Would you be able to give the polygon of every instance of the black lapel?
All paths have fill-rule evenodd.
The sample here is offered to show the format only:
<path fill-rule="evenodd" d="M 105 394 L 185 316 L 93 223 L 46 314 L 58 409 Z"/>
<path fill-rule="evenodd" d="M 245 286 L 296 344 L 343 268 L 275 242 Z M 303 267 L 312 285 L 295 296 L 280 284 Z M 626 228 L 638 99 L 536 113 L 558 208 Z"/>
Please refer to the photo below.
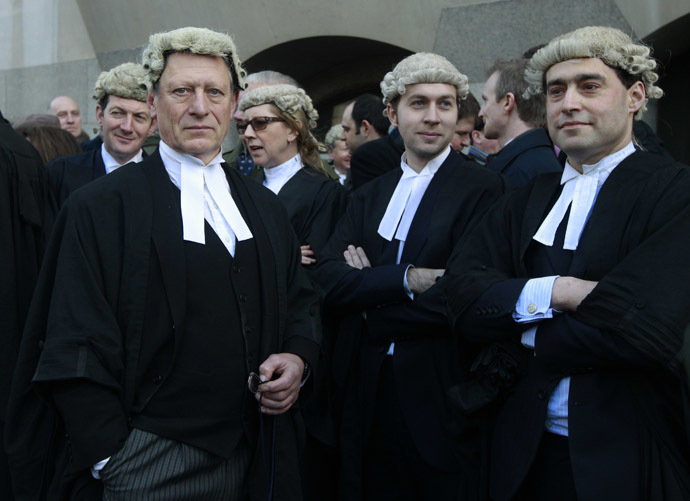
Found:
<path fill-rule="evenodd" d="M 175 326 L 176 343 L 184 325 L 186 310 L 186 276 L 181 213 L 180 209 L 179 190 L 174 187 L 166 171 L 157 149 L 149 158 L 143 161 L 141 165 L 150 184 L 153 201 L 153 213 L 152 238 L 161 268 L 161 273 L 169 305 Z"/>
<path fill-rule="evenodd" d="M 422 198 L 411 224 L 403 250 L 401 262 L 409 263 L 413 263 L 417 262 L 419 255 L 428 239 L 428 233 L 434 213 L 434 207 L 439 193 L 446 184 L 446 182 L 453 169 L 460 168 L 460 160 L 451 152 L 433 177 Z"/>
<path fill-rule="evenodd" d="M 525 213 L 523 217 L 522 233 L 520 239 L 520 261 L 524 262 L 525 253 L 530 245 L 533 237 L 551 208 L 557 199 L 561 191 L 560 180 L 562 174 L 553 174 L 555 175 L 538 176 L 536 179 L 525 208 Z"/>
<path fill-rule="evenodd" d="M 260 288 L 262 297 L 261 304 L 261 336 L 246 336 L 249 353 L 261 353 L 260 349 L 266 354 L 282 345 L 282 340 L 277 337 L 279 313 L 280 309 L 279 302 L 281 298 L 278 291 L 276 256 L 273 251 L 274 247 L 279 249 L 281 244 L 271 243 L 271 235 L 246 186 L 240 178 L 241 174 L 230 167 L 225 163 L 221 163 L 230 187 L 230 192 L 242 216 L 252 232 L 258 257 L 259 274 L 261 283 Z"/>
<path fill-rule="evenodd" d="M 381 188 L 378 192 L 369 194 L 372 196 L 370 209 L 369 213 L 370 217 L 369 222 L 374 225 L 373 232 L 375 237 L 372 241 L 367 243 L 364 249 L 371 261 L 373 266 L 377 266 L 394 264 L 396 260 L 399 241 L 394 238 L 389 242 L 378 234 L 378 228 L 384 215 L 393 193 L 402 175 L 402 169 L 397 168 L 394 175 L 384 174 L 385 183 L 381 183 Z"/>
<path fill-rule="evenodd" d="M 92 176 L 92 180 L 94 180 L 105 175 L 106 173 L 105 167 L 101 152 L 101 148 L 100 147 L 92 151 L 92 155 L 94 155 L 94 158 L 92 162 L 93 169 Z"/>

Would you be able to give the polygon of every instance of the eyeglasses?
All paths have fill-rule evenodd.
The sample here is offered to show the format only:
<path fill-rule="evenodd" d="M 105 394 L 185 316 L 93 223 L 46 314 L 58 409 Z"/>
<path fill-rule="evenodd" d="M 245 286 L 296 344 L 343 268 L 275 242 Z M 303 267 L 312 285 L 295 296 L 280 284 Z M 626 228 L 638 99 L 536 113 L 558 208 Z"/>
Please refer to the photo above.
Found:
<path fill-rule="evenodd" d="M 251 124 L 254 131 L 260 131 L 266 129 L 269 123 L 274 122 L 285 122 L 285 120 L 281 118 L 277 117 L 256 117 L 248 121 L 242 120 L 237 121 L 237 127 L 239 134 L 245 134 L 247 127 Z"/>

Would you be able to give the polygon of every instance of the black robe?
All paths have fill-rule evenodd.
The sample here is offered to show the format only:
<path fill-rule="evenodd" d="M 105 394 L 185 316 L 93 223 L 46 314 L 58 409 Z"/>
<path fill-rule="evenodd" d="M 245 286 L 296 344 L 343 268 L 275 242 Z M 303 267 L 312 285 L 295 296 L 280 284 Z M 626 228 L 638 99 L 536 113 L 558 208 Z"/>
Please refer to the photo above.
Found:
<path fill-rule="evenodd" d="M 287 181 L 285 185 L 280 189 L 277 195 L 286 208 L 290 222 L 297 236 L 300 245 L 310 245 L 318 262 L 320 254 L 344 212 L 347 204 L 347 192 L 338 182 L 317 171 L 309 166 L 305 166 Z M 256 180 L 263 182 L 266 176 L 262 173 Z"/>
<path fill-rule="evenodd" d="M 22 332 L 48 237 L 52 226 L 54 207 L 49 193 L 45 171 L 39 154 L 25 138 L 16 132 L 0 113 L 0 343 L 0 432 L 4 428 L 5 418 L 11 383 Z M 4 447 L 0 447 L 0 498 L 12 499 L 7 461 L 4 452 Z"/>
<path fill-rule="evenodd" d="M 599 283 L 574 312 L 563 313 L 540 323 L 534 351 L 518 347 L 523 327 L 511 319 L 515 304 L 526 281 L 545 274 L 534 273 L 535 234 L 560 192 L 560 174 L 540 176 L 523 189 L 512 193 L 485 215 L 473 233 L 459 244 L 449 265 L 448 302 L 450 317 L 457 331 L 467 338 L 478 342 L 505 341 L 524 351 L 527 373 L 509 393 L 498 415 L 492 452 L 491 491 L 495 499 L 508 499 L 515 494 L 530 467 L 543 432 L 549 395 L 560 379 L 570 375 L 569 414 L 569 449 L 577 495 L 581 499 L 687 499 L 690 494 L 689 448 L 683 417 L 688 407 L 686 379 L 679 357 L 683 329 L 690 320 L 690 268 L 686 267 L 690 236 L 690 172 L 683 166 L 638 151 L 619 164 L 602 187 L 566 274 Z M 536 263 L 541 268 L 556 262 L 550 247 L 546 250 L 549 260 Z"/>
<path fill-rule="evenodd" d="M 175 206 L 165 200 L 173 191 L 165 188 L 170 181 L 158 153 L 141 163 L 125 166 L 73 194 L 62 210 L 52 239 L 27 327 L 27 333 L 12 395 L 10 444 L 15 476 L 27 499 L 36 499 L 42 477 L 46 482 L 53 473 L 55 485 L 63 483 L 61 476 L 70 470 L 69 446 L 50 439 L 51 431 L 61 429 L 59 420 L 35 395 L 34 388 L 41 389 L 53 382 L 83 379 L 111 392 L 119 399 L 124 416 L 128 415 L 133 400 L 143 322 L 150 251 L 156 247 L 172 316 L 175 325 L 185 325 L 185 289 L 180 270 L 184 267 L 183 241 L 175 237 L 181 215 L 168 212 Z M 262 297 L 252 305 L 262 309 L 262 323 L 253 345 L 247 346 L 253 358 L 247 361 L 251 370 L 258 371 L 258 365 L 272 353 L 294 352 L 313 365 L 317 360 L 319 327 L 318 298 L 301 266 L 298 244 L 281 204 L 269 191 L 225 167 L 232 195 L 254 235 L 259 256 Z M 300 499 L 296 444 L 302 434 L 299 413 L 291 411 L 276 418 L 276 462 L 274 495 L 276 499 Z M 256 458 L 249 485 L 252 498 L 264 499 L 268 483 Z M 46 455 L 56 452 L 44 450 L 50 443 L 59 447 L 57 459 Z M 54 474 L 50 468 L 52 460 L 59 464 Z M 26 426 L 26 419 L 39 420 L 33 426 Z"/>
<path fill-rule="evenodd" d="M 504 192 L 502 177 L 462 159 L 452 151 L 434 176 L 424 194 L 409 230 L 400 264 L 396 264 L 397 241 L 389 242 L 378 234 L 378 227 L 402 173 L 400 168 L 376 178 L 352 194 L 349 206 L 324 252 L 324 259 L 316 266 L 317 283 L 325 292 L 325 304 L 343 315 L 334 350 L 334 376 L 338 393 L 350 395 L 361 390 L 358 404 L 347 396 L 342 424 L 344 441 L 343 490 L 348 499 L 358 497 L 363 445 L 375 407 L 375 394 L 380 368 L 391 340 L 396 342 L 392 368 L 405 397 L 401 399 L 408 427 L 422 457 L 435 468 L 447 472 L 462 472 L 472 492 L 477 486 L 479 427 L 474 419 L 456 415 L 447 402 L 445 392 L 453 384 L 466 376 L 467 364 L 457 364 L 457 356 L 473 358 L 455 343 L 445 316 L 445 299 L 438 284 L 410 301 L 402 285 L 407 265 L 443 269 L 454 245 L 471 226 L 475 217 L 483 212 Z M 358 270 L 344 263 L 343 252 L 349 244 L 363 247 L 373 267 Z"/>
<path fill-rule="evenodd" d="M 105 167 L 101 153 L 101 148 L 99 147 L 82 153 L 55 159 L 46 165 L 49 183 L 59 209 L 64 204 L 66 199 L 73 191 L 106 174 Z"/>

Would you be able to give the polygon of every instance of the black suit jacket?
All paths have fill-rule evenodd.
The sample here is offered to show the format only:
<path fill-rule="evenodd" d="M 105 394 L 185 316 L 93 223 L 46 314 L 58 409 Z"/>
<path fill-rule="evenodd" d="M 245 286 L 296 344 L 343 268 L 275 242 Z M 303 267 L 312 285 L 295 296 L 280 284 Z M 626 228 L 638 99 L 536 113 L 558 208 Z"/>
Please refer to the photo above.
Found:
<path fill-rule="evenodd" d="M 42 274 L 15 381 L 8 439 L 15 462 L 17 485 L 29 492 L 41 483 L 42 474 L 50 475 L 50 467 L 42 472 L 43 465 L 51 465 L 43 433 L 60 423 L 36 397 L 30 384 L 49 395 L 53 382 L 82 380 L 100 389 L 104 399 L 114 402 L 107 408 L 120 408 L 112 420 L 125 426 L 135 393 L 143 383 L 136 380 L 145 305 L 150 251 L 155 247 L 175 329 L 170 333 L 174 346 L 185 322 L 184 250 L 180 235 L 181 216 L 168 199 L 174 191 L 158 153 L 139 164 L 129 164 L 72 195 L 60 214 Z M 300 264 L 299 247 L 281 204 L 269 191 L 231 169 L 225 168 L 232 194 L 253 233 L 259 257 L 262 295 L 253 302 L 238 302 L 243 307 L 261 308 L 262 323 L 247 342 L 247 369 L 255 371 L 270 353 L 293 352 L 312 364 L 318 359 L 318 299 Z M 300 421 L 294 411 L 276 418 L 277 443 L 276 481 L 285 487 L 280 494 L 299 498 L 299 477 L 295 453 Z M 102 458 L 114 453 L 123 438 L 104 435 L 90 450 Z M 86 468 L 95 458 L 77 453 L 68 444 L 67 471 Z M 251 483 L 254 494 L 268 486 L 257 465 Z M 241 270 L 237 268 L 236 294 L 242 293 Z M 33 426 L 25 426 L 27 415 L 36 419 Z M 83 437 L 74 436 L 73 441 L 83 441 Z"/>
<path fill-rule="evenodd" d="M 552 143 L 545 129 L 539 127 L 527 131 L 515 138 L 488 161 L 487 166 L 494 171 L 505 175 L 514 189 L 524 186 L 530 179 L 540 174 L 547 173 L 562 172 L 562 168 L 555 153 Z"/>
<path fill-rule="evenodd" d="M 389 171 L 400 167 L 401 158 L 405 148 L 399 133 L 396 128 L 391 134 L 375 140 L 364 143 L 358 148 L 352 156 L 350 172 L 352 189 L 356 190 L 373 179 Z"/>
<path fill-rule="evenodd" d="M 502 179 L 489 171 L 464 161 L 452 151 L 427 188 L 410 228 L 400 264 L 396 264 L 397 241 L 388 242 L 376 232 L 402 171 L 398 169 L 378 177 L 353 194 L 346 213 L 324 251 L 324 258 L 316 270 L 317 282 L 326 293 L 325 302 L 346 315 L 335 343 L 334 378 L 341 389 L 350 382 L 359 380 L 363 440 L 374 411 L 378 373 L 391 341 L 396 341 L 393 368 L 400 388 L 405 419 L 421 455 L 434 467 L 444 471 L 457 471 L 464 468 L 469 477 L 476 467 L 476 423 L 465 417 L 452 415 L 445 398 L 447 388 L 465 376 L 467 365 L 457 363 L 458 358 L 469 358 L 462 348 L 458 347 L 451 336 L 444 312 L 444 298 L 437 285 L 411 300 L 404 291 L 403 281 L 408 263 L 419 267 L 444 268 L 454 244 L 472 224 L 474 218 L 500 196 L 504 188 Z M 372 264 L 371 268 L 355 269 L 345 264 L 342 254 L 349 244 L 363 247 Z M 361 461 L 361 450 L 353 462 Z"/>
<path fill-rule="evenodd" d="M 528 472 L 542 436 L 550 393 L 564 376 L 571 376 L 569 399 L 569 448 L 577 494 L 579 499 L 687 499 L 690 492 L 689 453 L 683 415 L 687 410 L 687 382 L 677 355 L 682 345 L 682 330 L 690 319 L 690 272 L 684 264 L 690 239 L 690 174 L 687 169 L 639 151 L 622 162 L 603 185 L 571 261 L 561 259 L 557 249 L 547 249 L 537 261 L 534 256 L 543 250 L 531 239 L 560 193 L 560 174 L 539 177 L 524 188 L 512 193 L 493 209 L 453 254 L 448 284 L 450 316 L 458 332 L 470 339 L 482 342 L 500 341 L 518 343 L 525 326 L 514 323 L 511 315 L 526 279 L 559 273 L 599 282 L 574 313 L 564 313 L 539 324 L 534 351 L 523 349 L 528 374 L 509 393 L 498 416 L 492 452 L 491 493 L 495 499 L 510 499 L 518 490 Z"/>
<path fill-rule="evenodd" d="M 100 147 L 79 154 L 55 159 L 46 165 L 50 186 L 59 208 L 63 205 L 68 196 L 75 190 L 100 177 L 106 174 L 105 168 Z"/>

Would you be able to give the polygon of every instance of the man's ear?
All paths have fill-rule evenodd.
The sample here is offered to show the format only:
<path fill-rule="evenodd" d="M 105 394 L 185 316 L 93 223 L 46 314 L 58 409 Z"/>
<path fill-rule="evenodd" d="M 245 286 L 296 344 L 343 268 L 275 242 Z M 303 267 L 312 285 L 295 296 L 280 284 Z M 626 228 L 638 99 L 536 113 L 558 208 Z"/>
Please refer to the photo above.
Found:
<path fill-rule="evenodd" d="M 628 90 L 628 107 L 629 111 L 634 115 L 644 104 L 646 97 L 646 93 L 644 85 L 641 81 L 636 81 Z"/>
<path fill-rule="evenodd" d="M 373 128 L 372 124 L 365 119 L 363 119 L 360 128 L 365 138 L 369 139 L 371 134 L 373 130 Z"/>
<path fill-rule="evenodd" d="M 389 120 L 393 126 L 398 127 L 397 118 L 397 113 L 395 109 L 390 102 L 388 105 L 387 103 L 387 113 Z"/>
<path fill-rule="evenodd" d="M 514 93 L 508 92 L 504 97 L 503 99 L 505 100 L 503 106 L 504 111 L 508 114 L 510 114 L 513 109 L 514 109 L 516 105 L 516 101 Z"/>
<path fill-rule="evenodd" d="M 155 98 L 154 93 L 150 92 L 147 95 L 147 105 L 152 118 L 155 120 L 157 119 L 157 116 L 155 104 Z"/>
<path fill-rule="evenodd" d="M 101 107 L 99 103 L 96 106 L 96 115 L 97 121 L 99 128 L 99 134 L 103 134 L 103 121 L 104 111 Z"/>
<path fill-rule="evenodd" d="M 481 141 L 481 135 L 480 131 L 476 130 L 473 130 L 471 133 L 471 140 L 473 145 Z"/>

